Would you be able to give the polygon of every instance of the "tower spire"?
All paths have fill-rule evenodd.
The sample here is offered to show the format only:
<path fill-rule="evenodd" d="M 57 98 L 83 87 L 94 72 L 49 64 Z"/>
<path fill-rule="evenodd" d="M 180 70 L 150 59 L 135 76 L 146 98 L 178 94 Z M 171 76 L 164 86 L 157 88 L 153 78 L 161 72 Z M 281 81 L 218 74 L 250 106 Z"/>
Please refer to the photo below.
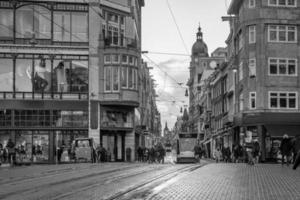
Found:
<path fill-rule="evenodd" d="M 198 31 L 196 35 L 197 36 L 197 40 L 202 40 L 203 36 L 203 34 L 201 30 L 200 21 L 199 24 Z"/>

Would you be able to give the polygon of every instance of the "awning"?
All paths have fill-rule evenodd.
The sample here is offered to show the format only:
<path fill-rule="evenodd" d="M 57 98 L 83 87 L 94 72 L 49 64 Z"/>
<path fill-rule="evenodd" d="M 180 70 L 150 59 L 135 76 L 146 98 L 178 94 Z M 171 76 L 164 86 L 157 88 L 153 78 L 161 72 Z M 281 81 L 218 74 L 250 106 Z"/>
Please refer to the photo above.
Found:
<path fill-rule="evenodd" d="M 277 137 L 281 137 L 285 134 L 286 134 L 293 137 L 299 135 L 300 135 L 300 125 L 288 126 L 290 125 L 266 125 L 267 132 L 270 136 Z"/>

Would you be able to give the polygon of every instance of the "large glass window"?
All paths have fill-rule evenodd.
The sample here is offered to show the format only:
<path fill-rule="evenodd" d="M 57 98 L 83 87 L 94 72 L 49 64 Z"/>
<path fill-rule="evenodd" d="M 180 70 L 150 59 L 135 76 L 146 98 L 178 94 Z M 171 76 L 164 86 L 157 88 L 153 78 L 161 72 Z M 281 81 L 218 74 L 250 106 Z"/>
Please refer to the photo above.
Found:
<path fill-rule="evenodd" d="M 86 61 L 72 61 L 54 60 L 53 73 L 53 91 L 55 92 L 70 93 L 87 92 L 88 90 L 88 62 Z"/>
<path fill-rule="evenodd" d="M 0 86 L 0 91 L 13 91 L 13 60 L 11 59 L 0 59 L 0 82 L 1 88 Z"/>
<path fill-rule="evenodd" d="M 50 92 L 51 90 L 51 64 L 50 60 L 41 59 L 38 59 L 34 60 L 34 74 L 32 78 L 34 92 Z"/>
<path fill-rule="evenodd" d="M 278 6 L 282 7 L 280 6 L 289 7 L 296 7 L 296 0 L 269 0 L 269 6 Z"/>
<path fill-rule="evenodd" d="M 32 38 L 32 37 L 34 33 L 36 38 L 45 39 L 50 39 L 51 37 L 51 11 L 41 6 L 33 5 L 29 5 L 27 6 L 23 6 L 17 9 L 16 14 L 16 29 L 17 37 L 20 38 Z"/>
<path fill-rule="evenodd" d="M 13 37 L 13 10 L 5 9 L 0 9 L 0 37 Z"/>
<path fill-rule="evenodd" d="M 87 42 L 88 40 L 88 15 L 87 13 L 79 12 L 54 12 L 54 39 L 55 41 L 76 42 Z"/>
<path fill-rule="evenodd" d="M 122 67 L 121 70 L 121 80 L 122 88 L 127 88 L 128 87 L 127 84 L 127 67 Z"/>
<path fill-rule="evenodd" d="M 53 125 L 57 127 L 87 127 L 88 125 L 88 115 L 86 111 L 62 111 L 56 110 L 54 111 L 53 112 Z"/>
<path fill-rule="evenodd" d="M 33 158 L 33 162 L 47 162 L 49 159 L 49 135 L 47 131 L 38 131 L 40 132 L 35 131 L 35 132 L 33 135 L 33 145 L 32 150 Z"/>
<path fill-rule="evenodd" d="M 105 67 L 104 69 L 105 73 L 104 71 L 105 75 L 105 91 L 111 91 L 111 67 Z"/>
<path fill-rule="evenodd" d="M 32 83 L 31 79 L 32 75 L 32 64 L 33 64 L 31 59 L 17 59 L 16 62 L 16 81 L 15 85 L 17 93 L 18 92 L 32 92 L 33 86 L 32 88 Z"/>
<path fill-rule="evenodd" d="M 32 152 L 33 148 L 32 141 L 32 131 L 18 131 L 16 134 L 16 146 L 17 150 L 16 161 L 20 163 L 32 162 Z"/>

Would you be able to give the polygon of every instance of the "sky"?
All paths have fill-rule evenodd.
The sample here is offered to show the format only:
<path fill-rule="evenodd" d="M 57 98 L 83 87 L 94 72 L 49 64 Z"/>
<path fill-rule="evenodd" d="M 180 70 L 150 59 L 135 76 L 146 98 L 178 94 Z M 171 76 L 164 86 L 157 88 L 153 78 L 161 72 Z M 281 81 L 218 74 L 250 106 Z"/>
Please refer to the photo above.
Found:
<path fill-rule="evenodd" d="M 202 28 L 203 38 L 208 47 L 209 54 L 218 47 L 226 47 L 225 41 L 229 33 L 229 23 L 221 21 L 221 17 L 227 15 L 227 9 L 231 0 L 145 0 L 145 6 L 142 10 L 142 51 L 148 51 L 149 53 L 143 55 L 143 59 L 149 64 L 147 65 L 154 68 L 150 71 L 156 84 L 156 91 L 158 95 L 157 100 L 158 109 L 161 114 L 162 129 L 167 121 L 169 130 L 173 128 L 178 116 L 182 115 L 180 109 L 188 108 L 188 97 L 185 96 L 186 84 L 189 78 L 189 67 L 191 50 L 192 46 L 196 40 L 196 34 L 199 24 Z M 159 53 L 184 54 L 182 55 L 174 55 L 156 54 Z M 172 19 L 172 12 L 175 20 Z"/>

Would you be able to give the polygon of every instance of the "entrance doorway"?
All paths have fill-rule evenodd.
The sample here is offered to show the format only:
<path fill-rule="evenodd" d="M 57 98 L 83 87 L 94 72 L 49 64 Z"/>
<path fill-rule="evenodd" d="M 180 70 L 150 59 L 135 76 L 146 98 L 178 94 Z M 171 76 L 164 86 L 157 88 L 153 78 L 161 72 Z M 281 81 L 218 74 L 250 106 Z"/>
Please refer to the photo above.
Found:
<path fill-rule="evenodd" d="M 101 141 L 102 145 L 106 150 L 107 154 L 106 155 L 106 161 L 110 162 L 123 161 L 125 160 L 125 138 L 124 134 L 118 133 L 107 133 L 107 132 L 101 134 Z"/>

